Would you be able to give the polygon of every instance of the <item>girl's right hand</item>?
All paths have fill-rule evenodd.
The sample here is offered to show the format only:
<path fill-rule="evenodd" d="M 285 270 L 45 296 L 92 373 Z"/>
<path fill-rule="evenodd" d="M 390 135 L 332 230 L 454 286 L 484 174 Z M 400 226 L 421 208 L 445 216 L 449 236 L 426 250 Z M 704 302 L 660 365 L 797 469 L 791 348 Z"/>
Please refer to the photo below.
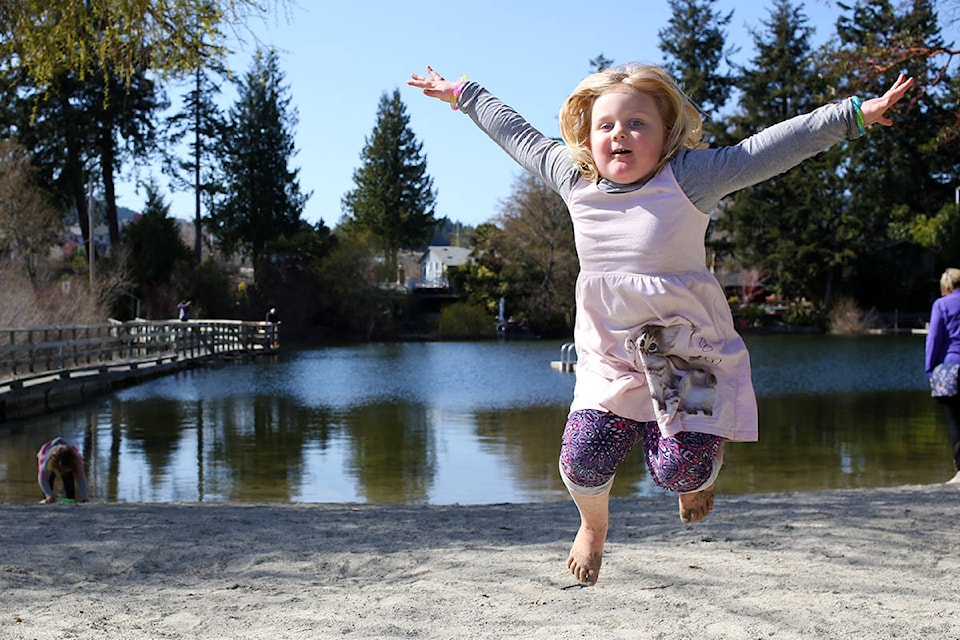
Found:
<path fill-rule="evenodd" d="M 864 126 L 869 126 L 876 123 L 885 126 L 892 126 L 894 122 L 885 116 L 885 112 L 903 98 L 906 93 L 914 84 L 914 79 L 901 73 L 893 85 L 881 96 L 863 101 L 862 112 L 864 120 Z"/>
<path fill-rule="evenodd" d="M 428 76 L 411 73 L 411 79 L 407 81 L 407 85 L 422 89 L 424 95 L 442 100 L 449 103 L 454 97 L 455 82 L 447 81 L 437 72 L 429 66 L 426 66 Z"/>

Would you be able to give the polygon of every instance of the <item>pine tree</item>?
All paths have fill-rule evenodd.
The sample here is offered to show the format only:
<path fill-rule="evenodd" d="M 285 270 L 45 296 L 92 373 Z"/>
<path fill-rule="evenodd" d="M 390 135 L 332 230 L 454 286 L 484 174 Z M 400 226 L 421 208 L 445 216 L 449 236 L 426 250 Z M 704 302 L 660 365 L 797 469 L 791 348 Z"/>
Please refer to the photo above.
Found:
<path fill-rule="evenodd" d="M 716 0 L 668 0 L 672 13 L 668 27 L 659 31 L 660 48 L 667 60 L 663 68 L 676 79 L 689 98 L 697 104 L 703 114 L 717 114 L 728 101 L 734 80 L 731 74 L 720 73 L 720 64 L 737 52 L 736 48 L 726 48 L 726 34 L 724 29 L 732 19 L 733 11 L 723 15 L 713 9 Z"/>
<path fill-rule="evenodd" d="M 941 147 L 937 141 L 942 131 L 956 116 L 956 96 L 950 96 L 947 86 L 950 75 L 925 58 L 912 59 L 904 70 L 898 65 L 904 48 L 941 47 L 942 42 L 932 2 L 919 0 L 901 14 L 887 1 L 860 3 L 850 9 L 850 16 L 842 18 L 839 25 L 840 44 L 837 57 L 844 60 L 864 49 L 877 52 L 868 64 L 845 66 L 847 76 L 838 80 L 839 91 L 845 94 L 875 95 L 891 85 L 902 69 L 915 78 L 918 84 L 907 101 L 889 114 L 897 124 L 890 128 L 877 127 L 852 149 L 848 177 L 855 215 L 870 222 L 873 236 L 878 241 L 908 237 L 914 218 L 919 215 L 933 214 L 952 201 L 960 164 L 960 155 L 955 144 Z"/>
<path fill-rule="evenodd" d="M 228 132 L 225 119 L 215 100 L 222 91 L 214 76 L 223 76 L 223 71 L 217 67 L 210 68 L 198 66 L 194 73 L 193 86 L 184 97 L 182 110 L 168 119 L 168 142 L 173 148 L 186 140 L 190 155 L 185 159 L 170 155 L 165 160 L 165 172 L 171 175 L 175 186 L 180 189 L 193 191 L 195 198 L 195 230 L 194 263 L 199 264 L 202 258 L 202 225 L 201 202 L 211 202 L 222 193 L 221 145 Z"/>
<path fill-rule="evenodd" d="M 242 246 L 256 263 L 266 255 L 269 241 L 295 234 L 303 229 L 302 212 L 308 195 L 302 194 L 297 177 L 299 170 L 289 166 L 296 152 L 293 131 L 297 121 L 296 109 L 292 110 L 276 52 L 258 51 L 253 66 L 238 85 L 238 100 L 229 112 L 229 136 L 225 139 L 223 163 L 226 195 L 210 215 L 211 224 L 224 249 L 232 250 Z"/>
<path fill-rule="evenodd" d="M 74 209 L 85 240 L 89 240 L 88 217 L 89 181 L 96 179 L 101 188 L 105 217 L 112 245 L 119 244 L 119 226 L 115 193 L 115 177 L 125 163 L 140 163 L 158 148 L 155 127 L 156 113 L 166 108 L 167 102 L 162 90 L 143 73 L 132 76 L 126 86 L 119 77 L 92 66 L 89 74 L 80 78 L 65 72 L 57 75 L 49 85 L 37 85 L 24 69 L 10 68 L 0 70 L 0 99 L 5 107 L 0 112 L 0 129 L 30 151 L 45 187 L 60 206 Z"/>
<path fill-rule="evenodd" d="M 113 73 L 108 79 L 89 77 L 83 84 L 87 101 L 85 116 L 91 119 L 94 130 L 94 146 L 100 170 L 105 214 L 111 245 L 116 247 L 120 242 L 119 224 L 116 200 L 116 175 L 120 172 L 125 161 L 138 162 L 155 152 L 158 146 L 156 131 L 156 114 L 167 108 L 169 104 L 164 92 L 143 72 L 125 79 Z"/>
<path fill-rule="evenodd" d="M 784 174 L 739 192 L 724 207 L 718 227 L 729 234 L 736 259 L 743 266 L 758 267 L 768 283 L 785 296 L 811 298 L 828 304 L 835 278 L 841 268 L 853 258 L 849 242 L 859 233 L 858 222 L 849 215 L 837 169 L 841 150 L 836 148 L 808 160 Z M 749 68 L 742 69 L 740 110 L 732 119 L 738 140 L 762 128 L 811 110 L 825 102 L 826 85 L 818 71 L 809 42 L 812 31 L 802 10 L 787 0 L 775 0 L 765 32 L 753 33 L 757 52 Z"/>
<path fill-rule="evenodd" d="M 343 211 L 358 228 L 368 234 L 383 253 L 388 273 L 394 273 L 399 249 L 419 249 L 431 236 L 437 221 L 434 216 L 435 195 L 432 178 L 427 174 L 426 159 L 421 153 L 422 147 L 409 127 L 409 119 L 399 91 L 395 89 L 392 95 L 382 94 L 378 105 L 377 122 L 361 153 L 362 165 L 354 171 L 353 177 L 356 188 L 346 194 L 342 201 Z"/>
<path fill-rule="evenodd" d="M 144 212 L 130 223 L 126 228 L 122 243 L 128 251 L 129 267 L 135 284 L 137 296 L 151 304 L 150 298 L 156 291 L 170 284 L 175 265 L 179 262 L 188 262 L 190 257 L 189 249 L 182 241 L 175 220 L 169 216 L 169 206 L 163 199 L 156 184 L 151 182 L 146 185 L 146 200 Z"/>
<path fill-rule="evenodd" d="M 32 161 L 38 169 L 38 180 L 57 206 L 65 210 L 74 210 L 85 243 L 89 239 L 88 218 L 88 169 L 93 156 L 92 143 L 92 124 L 86 116 L 85 102 L 77 98 L 80 83 L 70 74 L 61 74 L 48 86 L 39 88 L 22 68 L 0 68 L 0 100 L 4 104 L 0 111 L 0 136 L 14 140 L 30 153 Z"/>
<path fill-rule="evenodd" d="M 921 274 L 890 261 L 880 249 L 902 241 L 913 241 L 942 251 L 943 266 L 953 263 L 960 240 L 960 232 L 954 207 L 954 189 L 960 175 L 960 153 L 956 144 L 942 144 L 942 136 L 957 119 L 957 94 L 951 72 L 931 57 L 916 52 L 945 49 L 933 1 L 919 0 L 904 4 L 876 0 L 855 3 L 838 22 L 839 45 L 832 54 L 839 76 L 836 80 L 839 95 L 877 95 L 891 85 L 902 70 L 914 78 L 917 84 L 906 99 L 887 115 L 896 123 L 890 128 L 876 126 L 852 146 L 845 176 L 850 195 L 851 215 L 863 222 L 866 245 L 854 282 L 861 303 L 890 311 L 913 303 L 917 308 L 928 302 L 926 292 L 935 291 L 939 268 Z"/>

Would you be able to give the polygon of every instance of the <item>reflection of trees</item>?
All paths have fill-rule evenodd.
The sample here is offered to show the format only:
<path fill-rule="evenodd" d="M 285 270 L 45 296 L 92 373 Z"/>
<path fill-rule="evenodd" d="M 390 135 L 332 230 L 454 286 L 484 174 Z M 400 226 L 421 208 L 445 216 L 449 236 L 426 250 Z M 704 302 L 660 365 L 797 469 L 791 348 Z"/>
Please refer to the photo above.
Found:
<path fill-rule="evenodd" d="M 349 472 L 357 479 L 358 491 L 369 503 L 410 503 L 425 502 L 436 471 L 436 453 L 431 441 L 431 433 L 426 413 L 422 406 L 383 402 L 350 409 L 342 417 L 345 431 L 351 442 L 351 460 L 348 464 Z"/>
<path fill-rule="evenodd" d="M 131 445 L 138 445 L 146 460 L 151 483 L 155 484 L 166 475 L 182 438 L 185 427 L 193 422 L 189 417 L 184 415 L 182 403 L 164 398 L 151 398 L 128 403 L 116 403 L 110 420 L 126 425 L 126 436 Z"/>
<path fill-rule="evenodd" d="M 206 493 L 205 482 L 206 475 L 204 461 L 205 425 L 203 409 L 203 399 L 197 399 L 191 404 L 194 404 L 193 413 L 196 417 L 196 439 L 197 437 L 196 450 L 197 480 L 197 501 L 203 501 Z"/>
<path fill-rule="evenodd" d="M 119 476 L 120 454 L 122 438 L 122 421 L 117 419 L 116 414 L 110 415 L 110 442 L 108 450 L 105 484 L 105 494 L 103 498 L 108 501 L 116 501 L 119 493 Z"/>
<path fill-rule="evenodd" d="M 566 494 L 566 489 L 559 475 L 558 460 L 563 430 L 567 415 L 567 407 L 550 406 L 503 409 L 476 412 L 477 435 L 481 448 L 504 458 L 515 481 L 521 484 L 524 491 L 536 496 L 553 491 Z M 635 494 L 639 485 L 648 482 L 641 448 L 638 444 L 619 467 L 612 494 L 617 497 L 627 497 Z"/>
<path fill-rule="evenodd" d="M 949 448 L 944 445 L 945 437 L 930 407 L 932 401 L 926 394 L 911 392 L 880 392 L 814 396 L 788 396 L 759 399 L 760 423 L 760 439 L 758 443 L 728 444 L 725 449 L 725 469 L 718 484 L 723 492 L 743 493 L 885 486 L 923 481 L 929 472 L 921 463 L 915 466 L 903 464 L 906 459 L 928 460 L 941 448 L 945 469 L 950 465 Z"/>
<path fill-rule="evenodd" d="M 306 442 L 317 439 L 324 443 L 329 437 L 330 421 L 326 413 L 302 407 L 282 396 L 270 395 L 258 395 L 253 397 L 233 396 L 217 401 L 204 418 L 219 430 L 211 442 L 207 465 L 214 470 L 207 474 L 205 484 L 208 493 L 226 495 L 230 500 L 288 502 L 298 492 L 302 481 L 304 459 L 303 452 Z M 224 485 L 220 491 L 215 490 L 217 483 L 223 481 Z M 223 466 L 228 472 L 217 472 L 217 467 Z"/>

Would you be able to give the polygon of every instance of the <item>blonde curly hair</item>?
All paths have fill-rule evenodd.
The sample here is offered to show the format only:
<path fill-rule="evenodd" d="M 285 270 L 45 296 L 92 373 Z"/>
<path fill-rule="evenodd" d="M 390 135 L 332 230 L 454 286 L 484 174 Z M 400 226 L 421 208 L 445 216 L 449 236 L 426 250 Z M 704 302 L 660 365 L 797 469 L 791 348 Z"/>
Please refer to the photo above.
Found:
<path fill-rule="evenodd" d="M 589 146 L 591 127 L 591 114 L 594 103 L 599 96 L 624 86 L 653 97 L 666 127 L 666 135 L 664 152 L 654 174 L 660 171 L 682 148 L 696 149 L 706 146 L 702 141 L 702 118 L 698 110 L 682 91 L 673 78 L 658 66 L 638 63 L 631 63 L 595 73 L 583 79 L 561 106 L 559 117 L 561 135 L 582 175 L 588 180 L 595 181 L 599 178 L 599 172 Z"/>

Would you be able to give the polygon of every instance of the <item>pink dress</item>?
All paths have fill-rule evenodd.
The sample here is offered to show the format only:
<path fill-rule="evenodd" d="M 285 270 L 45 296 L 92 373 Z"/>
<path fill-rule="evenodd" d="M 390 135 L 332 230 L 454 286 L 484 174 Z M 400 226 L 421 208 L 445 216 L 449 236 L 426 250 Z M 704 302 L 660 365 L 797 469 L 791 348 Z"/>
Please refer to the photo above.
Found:
<path fill-rule="evenodd" d="M 730 308 L 720 284 L 707 269 L 703 239 L 710 218 L 695 207 L 680 188 L 669 165 L 640 189 L 622 194 L 605 193 L 582 178 L 574 184 L 568 200 L 581 268 L 577 284 L 577 314 L 575 333 L 578 354 L 576 387 L 571 410 L 600 409 L 639 421 L 658 421 L 662 433 L 667 436 L 686 430 L 718 435 L 731 440 L 752 441 L 757 439 L 757 410 L 747 349 L 734 327 Z"/>

